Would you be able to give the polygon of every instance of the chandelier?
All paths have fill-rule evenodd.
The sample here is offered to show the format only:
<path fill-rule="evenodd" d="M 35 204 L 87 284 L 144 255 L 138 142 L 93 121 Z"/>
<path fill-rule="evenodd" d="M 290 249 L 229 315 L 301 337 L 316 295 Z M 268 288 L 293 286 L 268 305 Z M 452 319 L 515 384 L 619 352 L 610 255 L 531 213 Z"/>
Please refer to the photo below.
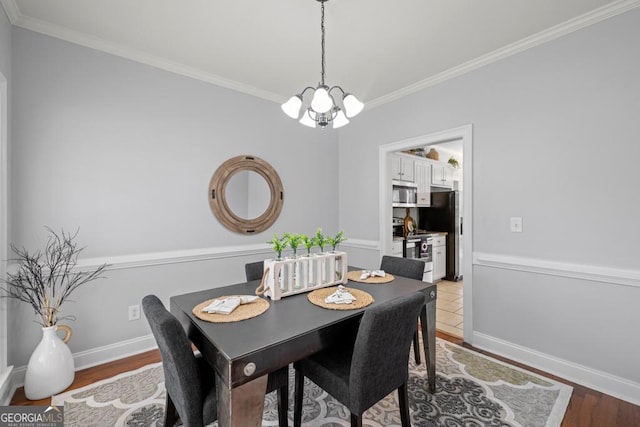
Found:
<path fill-rule="evenodd" d="M 317 126 L 324 129 L 329 123 L 333 123 L 333 129 L 341 127 L 349 123 L 348 118 L 354 117 L 362 111 L 364 104 L 357 99 L 353 94 L 347 93 L 339 86 L 334 86 L 330 87 L 325 84 L 325 29 L 324 25 L 325 11 L 325 2 L 329 0 L 317 0 L 321 5 L 321 78 L 318 86 L 314 88 L 310 86 L 305 88 L 302 92 L 293 96 L 281 106 L 282 110 L 290 117 L 294 119 L 298 119 L 301 124 L 314 128 Z M 305 94 L 310 91 L 314 94 L 309 105 L 306 109 L 302 109 Z M 340 106 L 332 95 L 335 91 L 339 91 L 342 96 L 342 105 Z M 304 111 L 301 118 L 300 111 Z"/>

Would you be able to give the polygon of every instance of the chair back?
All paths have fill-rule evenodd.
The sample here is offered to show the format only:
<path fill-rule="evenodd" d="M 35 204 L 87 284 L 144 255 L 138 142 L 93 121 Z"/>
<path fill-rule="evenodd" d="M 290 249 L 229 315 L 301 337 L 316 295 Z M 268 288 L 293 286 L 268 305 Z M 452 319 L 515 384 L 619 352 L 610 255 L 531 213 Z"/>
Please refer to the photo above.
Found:
<path fill-rule="evenodd" d="M 423 260 L 416 259 L 397 257 L 385 255 L 382 259 L 380 268 L 386 272 L 390 273 L 390 274 L 418 280 L 422 280 L 424 272 L 425 264 Z"/>
<path fill-rule="evenodd" d="M 245 268 L 246 280 L 248 281 L 261 280 L 263 276 L 264 268 L 264 261 L 259 261 L 245 264 Z"/>
<path fill-rule="evenodd" d="M 160 351 L 165 379 L 165 387 L 182 421 L 185 426 L 198 426 L 203 425 L 203 413 L 204 391 L 201 387 L 201 381 L 198 374 L 198 366 L 189 341 L 181 324 L 164 306 L 156 295 L 146 295 L 142 301 L 142 307 Z"/>
<path fill-rule="evenodd" d="M 392 300 L 366 310 L 362 318 L 358 331 L 354 347 L 349 378 L 351 407 L 352 413 L 362 413 L 381 399 L 408 381 L 409 348 L 417 326 L 416 318 L 425 302 L 425 295 L 418 292 Z"/>

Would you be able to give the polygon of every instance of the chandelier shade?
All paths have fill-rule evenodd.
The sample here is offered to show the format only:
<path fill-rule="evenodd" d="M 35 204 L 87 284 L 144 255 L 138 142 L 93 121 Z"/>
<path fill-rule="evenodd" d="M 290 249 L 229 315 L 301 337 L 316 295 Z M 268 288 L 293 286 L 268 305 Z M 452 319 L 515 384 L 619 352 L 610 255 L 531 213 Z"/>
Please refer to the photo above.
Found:
<path fill-rule="evenodd" d="M 299 117 L 302 104 L 302 97 L 298 95 L 294 95 L 285 103 L 281 105 L 282 110 L 291 118 L 296 119 Z"/>
<path fill-rule="evenodd" d="M 308 86 L 300 93 L 292 96 L 288 101 L 281 105 L 283 112 L 293 119 L 299 119 L 299 123 L 313 128 L 317 127 L 324 128 L 331 123 L 334 129 L 341 127 L 349 123 L 348 118 L 352 118 L 361 112 L 365 105 L 352 94 L 347 93 L 339 86 L 325 86 L 325 43 L 324 8 L 326 0 L 317 0 L 321 5 L 321 79 L 317 87 Z M 332 92 L 340 91 L 341 96 L 337 98 L 342 102 L 338 104 Z M 310 97 L 305 98 L 305 94 L 310 91 L 314 94 Z M 303 104 L 308 105 L 303 108 Z"/>
<path fill-rule="evenodd" d="M 354 95 L 350 94 L 346 94 L 343 99 L 343 103 L 347 117 L 353 117 L 360 113 L 364 107 L 364 104 L 357 99 Z"/>

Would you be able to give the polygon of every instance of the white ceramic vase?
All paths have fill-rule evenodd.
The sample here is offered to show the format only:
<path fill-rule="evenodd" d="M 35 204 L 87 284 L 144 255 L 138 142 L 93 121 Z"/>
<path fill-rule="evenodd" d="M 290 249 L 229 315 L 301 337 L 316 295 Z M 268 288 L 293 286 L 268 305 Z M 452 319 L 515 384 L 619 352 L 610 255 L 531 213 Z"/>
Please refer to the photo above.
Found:
<path fill-rule="evenodd" d="M 30 357 L 26 371 L 24 389 L 26 397 L 31 400 L 40 400 L 51 396 L 64 390 L 73 382 L 75 371 L 73 358 L 70 350 L 66 343 L 71 338 L 71 329 L 65 324 L 42 328 L 43 334 L 42 339 Z M 67 334 L 62 340 L 55 331 L 62 330 Z"/>

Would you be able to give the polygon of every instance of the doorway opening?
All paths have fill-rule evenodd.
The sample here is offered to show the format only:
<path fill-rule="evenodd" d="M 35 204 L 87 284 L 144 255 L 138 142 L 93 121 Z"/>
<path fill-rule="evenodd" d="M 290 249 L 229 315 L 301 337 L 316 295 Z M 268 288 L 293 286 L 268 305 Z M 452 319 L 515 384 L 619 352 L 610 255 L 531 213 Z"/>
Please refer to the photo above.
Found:
<path fill-rule="evenodd" d="M 461 335 L 466 342 L 472 343 L 472 268 L 472 199 L 473 188 L 472 183 L 472 124 L 460 127 L 383 145 L 379 149 L 379 169 L 380 173 L 379 190 L 379 215 L 381 255 L 393 254 L 393 226 L 394 208 L 392 202 L 392 156 L 396 153 L 418 148 L 427 151 L 434 147 L 460 147 L 464 157 L 464 164 L 457 188 L 431 187 L 436 192 L 450 192 L 454 190 L 459 193 L 460 216 L 463 220 L 463 239 L 459 246 L 460 252 L 459 276 L 463 277 L 463 281 L 442 281 L 438 283 L 438 312 L 442 320 L 452 313 L 447 320 L 448 324 L 456 323 L 459 327 L 464 316 L 464 326 L 457 330 L 448 330 L 441 324 L 441 330 L 452 335 Z M 443 157 L 444 163 L 452 156 L 443 149 Z M 457 160 L 462 165 L 462 158 Z M 456 305 L 453 300 L 462 306 Z"/>

